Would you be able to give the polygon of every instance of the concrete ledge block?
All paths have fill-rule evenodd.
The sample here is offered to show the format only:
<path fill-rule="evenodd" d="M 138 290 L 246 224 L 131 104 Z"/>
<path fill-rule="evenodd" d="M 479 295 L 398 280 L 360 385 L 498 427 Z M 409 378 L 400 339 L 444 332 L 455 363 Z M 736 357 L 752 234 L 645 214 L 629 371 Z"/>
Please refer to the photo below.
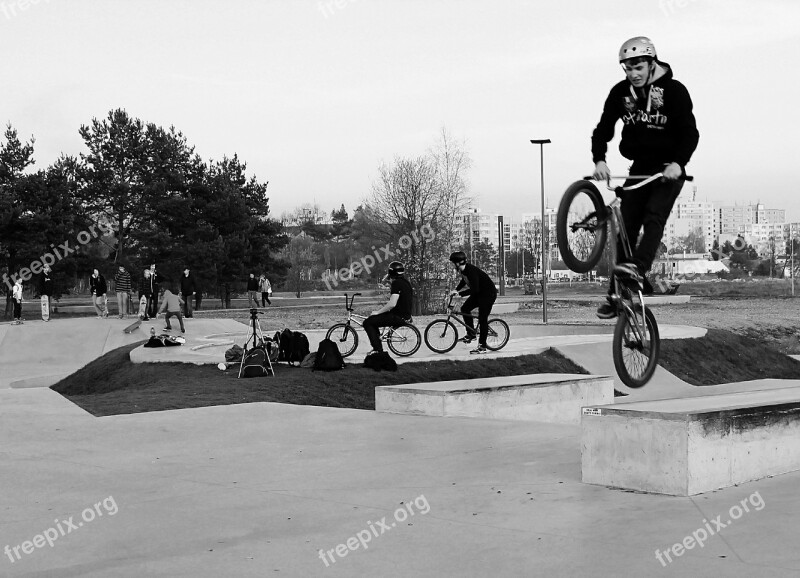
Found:
<path fill-rule="evenodd" d="M 800 469 L 800 388 L 779 389 L 584 408 L 582 418 L 582 480 L 587 483 L 679 496 L 689 496 Z"/>
<path fill-rule="evenodd" d="M 580 424 L 581 408 L 586 405 L 588 400 L 597 400 L 590 405 L 604 405 L 614 403 L 613 382 L 611 377 L 569 374 L 536 374 L 525 375 L 376 387 L 376 411 L 382 412 L 447 417 L 472 417 Z"/>

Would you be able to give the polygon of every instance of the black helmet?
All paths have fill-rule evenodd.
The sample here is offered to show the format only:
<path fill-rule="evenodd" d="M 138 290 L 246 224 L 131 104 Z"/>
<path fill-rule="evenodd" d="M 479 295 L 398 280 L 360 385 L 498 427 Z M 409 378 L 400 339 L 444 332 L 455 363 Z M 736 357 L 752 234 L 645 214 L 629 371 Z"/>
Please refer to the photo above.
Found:
<path fill-rule="evenodd" d="M 388 268 L 388 277 L 393 278 L 403 275 L 405 271 L 405 268 L 402 262 L 397 261 L 393 261 Z"/>
<path fill-rule="evenodd" d="M 456 251 L 450 255 L 449 259 L 453 264 L 458 265 L 466 263 L 467 260 L 466 255 L 463 251 Z"/>

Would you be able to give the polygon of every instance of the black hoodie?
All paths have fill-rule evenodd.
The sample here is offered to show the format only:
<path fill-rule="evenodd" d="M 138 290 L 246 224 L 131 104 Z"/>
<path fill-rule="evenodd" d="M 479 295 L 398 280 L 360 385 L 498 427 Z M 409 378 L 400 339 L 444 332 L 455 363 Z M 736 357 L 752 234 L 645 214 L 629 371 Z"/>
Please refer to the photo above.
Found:
<path fill-rule="evenodd" d="M 605 160 L 608 142 L 613 138 L 616 122 L 620 119 L 624 122 L 619 149 L 621 154 L 627 159 L 646 165 L 661 166 L 675 161 L 683 168 L 689 161 L 698 143 L 699 135 L 692 109 L 692 101 L 685 86 L 673 78 L 672 70 L 667 63 L 657 62 L 665 70 L 664 74 L 643 89 L 636 90 L 626 78 L 614 86 L 606 100 L 601 118 L 592 135 L 592 154 L 594 163 Z"/>

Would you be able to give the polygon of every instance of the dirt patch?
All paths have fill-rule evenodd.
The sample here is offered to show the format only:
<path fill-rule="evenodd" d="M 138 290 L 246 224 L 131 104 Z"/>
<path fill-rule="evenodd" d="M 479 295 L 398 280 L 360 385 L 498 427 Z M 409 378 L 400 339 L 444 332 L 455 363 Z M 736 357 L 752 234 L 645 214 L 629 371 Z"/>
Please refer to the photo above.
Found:
<path fill-rule="evenodd" d="M 113 350 L 51 387 L 93 415 L 99 416 L 255 402 L 273 402 L 306 405 L 374 410 L 374 390 L 376 386 L 435 381 L 543 373 L 568 373 L 587 374 L 585 370 L 553 350 L 537 355 L 526 355 L 514 358 L 486 359 L 465 362 L 449 361 L 416 362 L 400 365 L 397 372 L 377 372 L 354 363 L 337 372 L 313 372 L 309 369 L 275 364 L 275 377 L 244 379 L 237 379 L 238 366 L 223 372 L 213 366 L 199 366 L 177 363 L 132 364 L 128 353 L 140 343 Z"/>
<path fill-rule="evenodd" d="M 713 385 L 759 379 L 773 378 L 782 379 L 800 379 L 800 362 L 783 354 L 761 340 L 718 329 L 709 329 L 705 337 L 693 339 L 663 340 L 661 344 L 660 365 L 681 379 L 693 385 Z"/>

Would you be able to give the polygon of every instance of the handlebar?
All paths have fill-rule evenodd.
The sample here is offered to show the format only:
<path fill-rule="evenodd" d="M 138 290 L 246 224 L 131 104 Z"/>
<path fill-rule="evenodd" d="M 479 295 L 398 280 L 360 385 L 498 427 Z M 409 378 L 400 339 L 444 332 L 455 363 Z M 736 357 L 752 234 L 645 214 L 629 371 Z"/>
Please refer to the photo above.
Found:
<path fill-rule="evenodd" d="M 346 309 L 349 311 L 353 311 L 353 302 L 355 297 L 362 295 L 360 294 L 362 293 L 358 292 L 357 293 L 353 293 L 351 297 L 349 297 L 349 302 L 348 299 L 348 293 L 344 293 L 345 298 L 346 302 Z"/>
<path fill-rule="evenodd" d="M 608 190 L 617 191 L 628 191 L 637 189 L 645 186 L 658 179 L 663 177 L 663 173 L 659 172 L 652 175 L 631 175 L 609 176 L 605 183 Z M 613 187 L 609 184 L 611 180 L 629 180 L 632 179 L 641 180 L 641 182 L 625 187 L 623 186 Z M 686 181 L 693 181 L 694 177 L 690 175 L 683 175 L 679 178 Z M 586 176 L 583 180 L 596 180 L 591 176 Z"/>

